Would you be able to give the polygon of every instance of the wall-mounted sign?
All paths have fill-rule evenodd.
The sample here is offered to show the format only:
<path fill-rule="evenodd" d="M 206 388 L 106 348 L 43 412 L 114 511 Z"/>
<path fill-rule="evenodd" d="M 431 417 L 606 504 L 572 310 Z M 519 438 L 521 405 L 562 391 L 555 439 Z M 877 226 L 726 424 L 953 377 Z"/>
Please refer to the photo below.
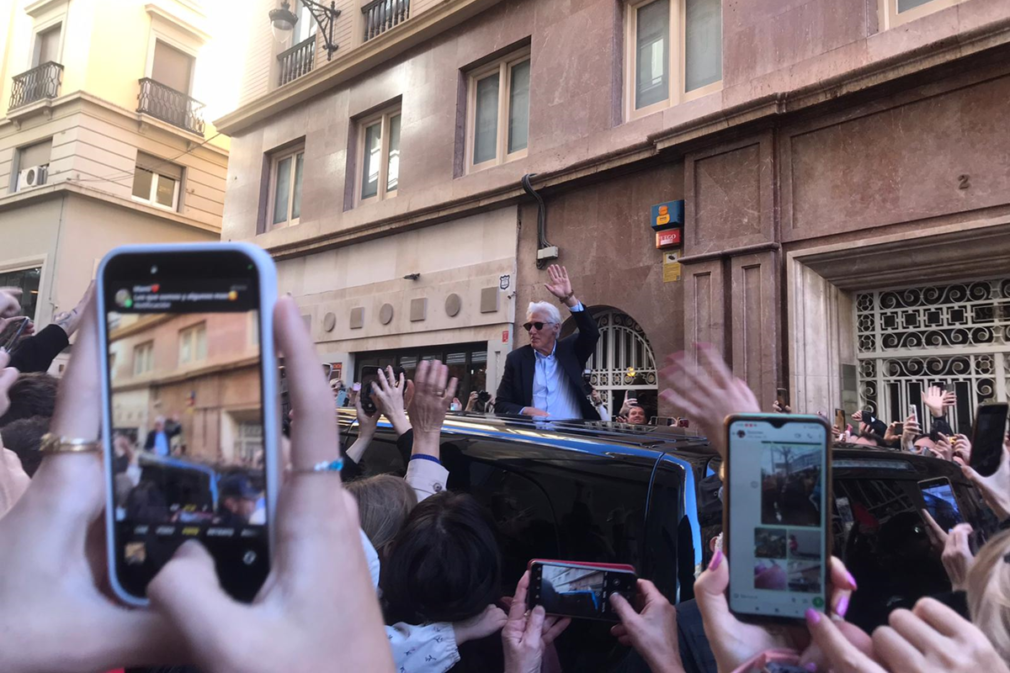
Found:
<path fill-rule="evenodd" d="M 509 335 L 509 331 L 505 329 L 502 333 L 502 343 L 507 343 L 508 341 Z"/>
<path fill-rule="evenodd" d="M 676 228 L 678 229 L 671 229 L 656 232 L 656 249 L 662 249 L 677 247 L 682 244 L 682 229 Z"/>
<path fill-rule="evenodd" d="M 684 225 L 684 200 L 677 200 L 651 206 L 651 215 L 650 224 L 654 230 L 659 231 L 680 227 Z"/>
<path fill-rule="evenodd" d="M 510 285 L 511 275 L 501 275 L 499 280 L 501 281 L 499 286 L 500 290 L 505 291 L 509 289 Z"/>
<path fill-rule="evenodd" d="M 679 249 L 671 252 L 665 252 L 663 255 L 663 279 L 664 283 L 671 282 L 678 282 L 681 278 L 682 270 L 682 266 L 679 260 L 683 253 Z"/>

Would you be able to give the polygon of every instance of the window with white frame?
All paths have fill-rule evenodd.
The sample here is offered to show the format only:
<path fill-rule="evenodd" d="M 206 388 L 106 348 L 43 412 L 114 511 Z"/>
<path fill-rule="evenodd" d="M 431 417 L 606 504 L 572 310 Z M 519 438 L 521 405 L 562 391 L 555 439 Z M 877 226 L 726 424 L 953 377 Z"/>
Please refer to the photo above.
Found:
<path fill-rule="evenodd" d="M 298 44 L 307 39 L 316 33 L 318 25 L 309 8 L 305 4 L 300 1 L 296 1 L 295 6 L 295 12 L 298 19 L 295 26 L 294 37 L 294 44 Z"/>
<path fill-rule="evenodd" d="M 300 146 L 277 152 L 271 157 L 270 188 L 267 217 L 267 230 L 271 229 L 298 224 L 300 220 L 302 181 L 304 158 L 304 146 Z"/>
<path fill-rule="evenodd" d="M 634 119 L 662 109 L 719 90 L 722 80 L 722 0 L 631 0 L 626 6 L 626 119 Z"/>
<path fill-rule="evenodd" d="M 133 350 L 133 375 L 138 376 L 149 372 L 153 370 L 153 341 L 149 341 L 144 343 L 136 345 Z"/>
<path fill-rule="evenodd" d="M 879 22 L 883 31 L 923 17 L 940 10 L 959 4 L 966 0 L 878 0 Z"/>
<path fill-rule="evenodd" d="M 358 179 L 358 199 L 361 203 L 393 197 L 397 194 L 400 159 L 400 132 L 402 115 L 399 106 L 366 118 L 359 122 Z"/>
<path fill-rule="evenodd" d="M 479 170 L 526 156 L 528 144 L 531 60 L 528 49 L 513 54 L 499 61 L 477 69 L 468 74 L 466 156 L 468 171 Z"/>
<path fill-rule="evenodd" d="M 62 23 L 58 23 L 39 31 L 35 35 L 32 54 L 32 66 L 35 67 L 51 62 L 60 63 L 60 47 L 62 32 Z"/>
<path fill-rule="evenodd" d="M 205 360 L 207 356 L 206 331 L 206 323 L 200 323 L 179 331 L 179 365 L 197 362 Z"/>
<path fill-rule="evenodd" d="M 132 195 L 135 200 L 144 202 L 154 206 L 171 210 L 178 210 L 180 187 L 182 179 L 182 171 L 181 167 L 142 153 L 138 153 L 133 182 Z"/>

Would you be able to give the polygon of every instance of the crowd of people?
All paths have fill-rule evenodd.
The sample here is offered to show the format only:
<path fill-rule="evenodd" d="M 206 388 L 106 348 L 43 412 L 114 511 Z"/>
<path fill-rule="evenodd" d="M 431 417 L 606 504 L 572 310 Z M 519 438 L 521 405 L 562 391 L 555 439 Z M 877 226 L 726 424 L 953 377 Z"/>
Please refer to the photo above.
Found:
<path fill-rule="evenodd" d="M 502 597 L 502 561 L 493 519 L 470 494 L 449 490 L 449 473 L 441 460 L 440 431 L 448 411 L 462 408 L 447 366 L 435 361 L 420 362 L 411 379 L 383 369 L 369 392 L 377 410 L 366 414 L 358 390 L 332 386 L 320 375 L 313 344 L 292 298 L 279 299 L 274 314 L 276 341 L 284 356 L 292 412 L 284 478 L 276 514 L 276 547 L 270 576 L 252 604 L 239 604 L 222 591 L 212 557 L 198 541 L 185 542 L 148 587 L 150 609 L 126 609 L 109 596 L 104 546 L 98 542 L 105 499 L 102 457 L 88 452 L 39 455 L 42 434 L 94 440 L 101 434 L 100 346 L 90 289 L 61 340 L 26 346 L 45 333 L 20 329 L 13 353 L 0 352 L 0 622 L 0 671 L 51 673 L 192 664 L 203 672 L 356 671 L 442 672 L 467 662 L 466 643 L 495 641 L 501 656 L 492 665 L 482 658 L 471 670 L 529 673 L 561 670 L 554 648 L 571 621 L 528 606 L 529 571 Z M 638 580 L 633 602 L 616 593 L 608 597 L 620 621 L 611 631 L 616 642 L 637 652 L 637 661 L 655 673 L 772 670 L 766 662 L 786 662 L 808 671 L 899 673 L 915 671 L 1010 671 L 1010 529 L 992 536 L 974 557 L 963 524 L 947 531 L 931 522 L 957 600 L 939 596 L 890 613 L 889 623 L 868 634 L 844 619 L 856 583 L 839 558 L 831 558 L 831 597 L 825 611 L 809 610 L 804 623 L 784 627 L 740 622 L 728 606 L 729 563 L 718 545 L 694 586 L 695 599 L 674 606 L 647 578 Z M 532 306 L 526 327 L 532 344 L 510 355 L 497 396 L 468 402 L 533 417 L 602 418 L 580 375 L 595 345 L 592 322 L 572 291 L 564 268 L 551 267 L 547 289 L 574 313 L 580 333 L 559 340 L 560 314 L 549 304 Z M 688 416 L 723 459 L 726 455 L 723 421 L 727 415 L 760 411 L 748 385 L 733 376 L 712 346 L 667 358 L 662 399 Z M 971 445 L 941 424 L 952 395 L 931 389 L 922 400 L 933 416 L 931 437 L 910 418 L 898 429 L 857 413 L 858 428 L 837 428 L 841 441 L 889 445 L 960 462 L 999 521 L 1010 521 L 1010 439 L 997 473 L 983 478 L 969 468 Z M 406 474 L 365 476 L 362 464 L 375 439 L 380 415 L 392 425 Z M 359 429 L 338 473 L 312 470 L 341 458 L 333 395 L 343 392 L 357 409 Z M 60 380 L 43 375 L 46 354 L 77 331 L 72 358 Z M 0 335 L 19 323 L 16 296 L 0 291 Z M 117 474 L 128 475 L 138 447 L 121 440 L 114 451 Z M 158 455 L 170 449 L 170 424 L 164 422 L 146 449 Z M 645 410 L 631 403 L 618 415 L 632 423 L 645 423 Z M 771 547 L 795 542 L 768 538 L 761 543 Z M 236 484 L 237 508 L 245 490 Z"/>

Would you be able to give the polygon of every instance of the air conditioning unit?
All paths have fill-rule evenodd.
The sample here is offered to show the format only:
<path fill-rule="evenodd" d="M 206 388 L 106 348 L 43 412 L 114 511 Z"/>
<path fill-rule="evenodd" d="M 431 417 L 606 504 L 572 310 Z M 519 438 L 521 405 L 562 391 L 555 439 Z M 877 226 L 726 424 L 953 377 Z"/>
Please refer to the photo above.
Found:
<path fill-rule="evenodd" d="M 21 191 L 26 189 L 43 185 L 46 183 L 48 169 L 48 165 L 42 165 L 24 169 L 20 171 L 17 184 L 17 191 Z"/>

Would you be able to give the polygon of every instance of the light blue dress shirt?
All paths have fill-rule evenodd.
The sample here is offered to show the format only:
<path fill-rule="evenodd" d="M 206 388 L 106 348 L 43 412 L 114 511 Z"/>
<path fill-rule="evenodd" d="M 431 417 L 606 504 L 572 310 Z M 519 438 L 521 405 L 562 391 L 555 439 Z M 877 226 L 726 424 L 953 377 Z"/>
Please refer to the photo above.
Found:
<path fill-rule="evenodd" d="M 556 343 L 550 355 L 544 355 L 534 350 L 535 360 L 532 406 L 548 413 L 549 418 L 566 420 L 582 418 L 582 413 L 572 385 L 565 380 L 564 371 L 559 365 L 556 355 Z M 584 306 L 580 303 L 570 309 L 573 313 L 582 311 Z"/>

